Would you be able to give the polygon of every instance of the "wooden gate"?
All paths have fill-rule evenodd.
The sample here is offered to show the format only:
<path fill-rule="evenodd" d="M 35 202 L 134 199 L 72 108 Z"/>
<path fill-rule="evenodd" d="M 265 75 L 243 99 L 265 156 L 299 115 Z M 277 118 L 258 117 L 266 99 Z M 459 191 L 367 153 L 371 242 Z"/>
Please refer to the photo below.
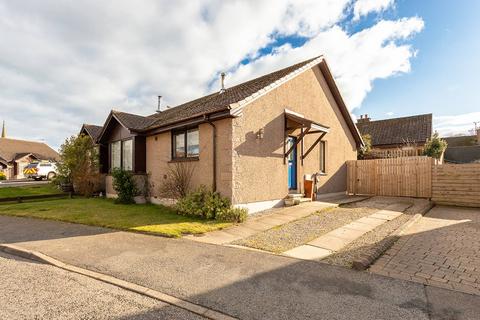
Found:
<path fill-rule="evenodd" d="M 429 157 L 422 157 L 407 157 L 386 159 L 364 160 L 347 161 L 347 189 L 348 193 L 353 194 L 391 196 L 400 196 L 426 198 L 431 198 L 432 182 L 432 171 L 433 159 Z"/>

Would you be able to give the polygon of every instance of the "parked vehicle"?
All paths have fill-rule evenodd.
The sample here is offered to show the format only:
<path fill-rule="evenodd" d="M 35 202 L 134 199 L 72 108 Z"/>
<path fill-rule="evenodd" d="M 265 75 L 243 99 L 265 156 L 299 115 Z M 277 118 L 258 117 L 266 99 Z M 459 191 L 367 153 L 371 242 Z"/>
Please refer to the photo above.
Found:
<path fill-rule="evenodd" d="M 25 167 L 23 171 L 24 176 L 28 179 L 33 179 L 38 181 L 43 179 L 50 180 L 56 177 L 57 169 L 55 163 L 49 162 L 32 162 Z"/>

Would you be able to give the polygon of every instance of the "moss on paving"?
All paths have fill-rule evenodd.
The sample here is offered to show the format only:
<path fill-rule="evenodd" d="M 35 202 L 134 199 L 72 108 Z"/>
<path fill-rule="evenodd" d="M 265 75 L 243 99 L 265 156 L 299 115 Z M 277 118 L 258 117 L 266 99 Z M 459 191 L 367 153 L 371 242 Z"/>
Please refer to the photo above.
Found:
<path fill-rule="evenodd" d="M 7 198 L 25 196 L 38 195 L 42 195 L 57 194 L 62 192 L 58 188 L 51 184 L 45 184 L 41 185 L 26 186 L 12 187 L 0 187 L 0 198 Z"/>
<path fill-rule="evenodd" d="M 115 204 L 113 200 L 97 198 L 76 198 L 14 204 L 0 204 L 0 215 L 41 218 L 110 228 L 130 231 L 145 232 L 172 237 L 179 237 L 185 234 L 199 234 L 229 227 L 231 223 L 220 222 L 178 215 L 175 211 L 167 207 L 150 204 L 125 205 Z"/>

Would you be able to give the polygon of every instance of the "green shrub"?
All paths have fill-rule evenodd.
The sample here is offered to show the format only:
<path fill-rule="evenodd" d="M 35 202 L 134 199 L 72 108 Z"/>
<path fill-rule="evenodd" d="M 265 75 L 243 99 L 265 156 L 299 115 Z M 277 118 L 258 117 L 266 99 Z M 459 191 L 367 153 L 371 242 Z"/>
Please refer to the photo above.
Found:
<path fill-rule="evenodd" d="M 231 222 L 243 222 L 247 219 L 248 213 L 248 209 L 244 208 L 238 208 L 232 207 L 225 211 L 222 211 L 217 214 L 216 219 L 216 220 L 220 221 Z"/>
<path fill-rule="evenodd" d="M 114 168 L 112 172 L 113 182 L 113 188 L 117 193 L 118 197 L 116 200 L 117 203 L 126 204 L 130 204 L 135 203 L 134 198 L 138 193 L 138 190 L 135 183 L 133 176 L 130 172 L 118 168 Z"/>
<path fill-rule="evenodd" d="M 0 180 L 6 180 L 6 176 L 5 173 L 1 172 L 0 173 Z"/>
<path fill-rule="evenodd" d="M 189 216 L 194 216 L 201 217 L 205 219 L 212 219 L 231 222 L 241 222 L 246 219 L 247 211 L 245 210 L 239 210 L 231 207 L 231 204 L 228 198 L 221 196 L 218 192 L 214 192 L 203 186 L 198 189 L 189 193 L 178 201 L 176 205 L 176 209 L 179 214 Z"/>
<path fill-rule="evenodd" d="M 424 154 L 427 156 L 432 157 L 438 159 L 440 159 L 442 155 L 447 147 L 447 142 L 443 139 L 440 138 L 438 133 L 436 131 L 432 137 L 432 138 L 427 141 L 424 147 Z"/>

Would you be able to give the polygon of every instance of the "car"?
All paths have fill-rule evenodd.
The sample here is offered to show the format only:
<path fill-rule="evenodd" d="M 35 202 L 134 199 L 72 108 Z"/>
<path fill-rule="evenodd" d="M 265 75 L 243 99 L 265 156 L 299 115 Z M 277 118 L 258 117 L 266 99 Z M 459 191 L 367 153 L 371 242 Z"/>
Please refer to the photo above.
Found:
<path fill-rule="evenodd" d="M 37 181 L 45 179 L 47 180 L 51 180 L 56 177 L 57 171 L 56 164 L 52 162 L 43 161 L 41 162 L 33 162 L 29 164 L 24 168 L 23 173 L 25 178 L 37 180 Z"/>

